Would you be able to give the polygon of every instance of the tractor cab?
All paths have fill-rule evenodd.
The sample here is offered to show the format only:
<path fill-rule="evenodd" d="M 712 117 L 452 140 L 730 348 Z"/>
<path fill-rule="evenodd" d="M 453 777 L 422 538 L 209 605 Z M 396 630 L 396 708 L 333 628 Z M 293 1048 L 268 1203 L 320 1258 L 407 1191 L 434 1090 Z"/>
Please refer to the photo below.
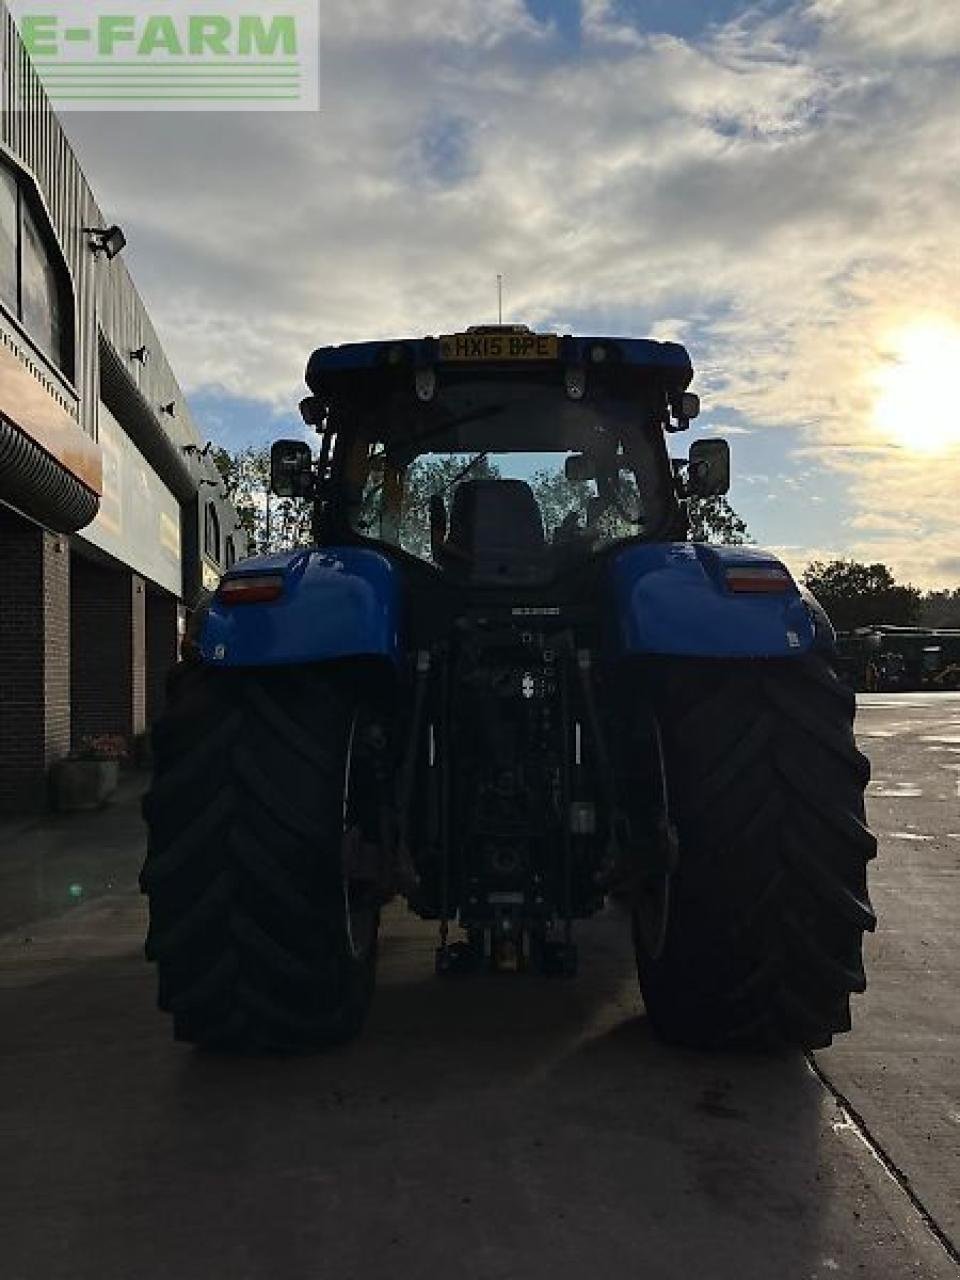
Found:
<path fill-rule="evenodd" d="M 727 492 L 730 456 L 723 441 L 696 444 L 689 461 L 672 462 L 664 436 L 687 428 L 699 411 L 699 400 L 687 391 L 694 373 L 686 350 L 675 344 L 632 339 L 574 338 L 537 334 L 522 326 L 491 326 L 424 340 L 359 344 L 318 350 L 310 360 L 307 379 L 313 395 L 301 406 L 305 418 L 321 435 L 319 461 L 300 443 L 280 442 L 274 450 L 273 487 L 284 496 L 315 496 L 317 507 L 317 542 L 371 541 L 432 564 L 449 580 L 481 586 L 544 583 L 601 546 L 616 540 L 667 541 L 686 537 L 683 501 L 688 495 Z"/>

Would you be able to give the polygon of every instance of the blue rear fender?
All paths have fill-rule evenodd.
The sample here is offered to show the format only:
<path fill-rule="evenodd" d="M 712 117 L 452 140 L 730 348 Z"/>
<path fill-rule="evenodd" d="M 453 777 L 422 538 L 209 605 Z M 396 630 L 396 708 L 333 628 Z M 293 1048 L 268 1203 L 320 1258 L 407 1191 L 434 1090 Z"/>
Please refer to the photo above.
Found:
<path fill-rule="evenodd" d="M 799 657 L 826 646 L 827 636 L 820 636 L 822 625 L 791 577 L 786 590 L 760 594 L 737 592 L 730 588 L 727 572 L 738 569 L 788 572 L 774 555 L 755 548 L 723 547 L 692 544 L 649 544 L 626 549 L 613 560 L 610 572 L 616 622 L 610 636 L 613 652 L 620 657 L 640 654 L 710 658 L 760 658 Z"/>
<path fill-rule="evenodd" d="M 313 663 L 355 657 L 379 658 L 399 663 L 400 588 L 397 569 L 383 554 L 367 549 L 348 547 L 305 550 L 245 560 L 226 576 L 230 579 L 280 575 L 284 581 L 280 598 L 269 603 L 225 604 L 218 594 L 212 598 L 201 632 L 200 646 L 203 663 L 218 667 L 282 666 Z"/>

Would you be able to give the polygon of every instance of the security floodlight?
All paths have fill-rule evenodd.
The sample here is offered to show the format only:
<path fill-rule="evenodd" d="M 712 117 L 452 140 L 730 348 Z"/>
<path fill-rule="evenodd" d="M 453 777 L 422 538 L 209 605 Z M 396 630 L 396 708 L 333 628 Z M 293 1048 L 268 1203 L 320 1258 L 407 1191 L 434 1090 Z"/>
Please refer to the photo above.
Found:
<path fill-rule="evenodd" d="M 130 358 L 146 367 L 150 357 L 150 353 L 149 349 L 145 344 L 130 352 Z"/>
<path fill-rule="evenodd" d="M 170 402 L 159 407 L 161 413 L 172 418 L 176 417 L 176 404 L 175 400 Z"/>
<path fill-rule="evenodd" d="M 126 247 L 127 241 L 125 234 L 119 226 L 112 225 L 106 228 L 83 228 L 85 234 L 90 237 L 90 246 L 95 256 L 103 253 L 108 261 L 113 259 Z"/>

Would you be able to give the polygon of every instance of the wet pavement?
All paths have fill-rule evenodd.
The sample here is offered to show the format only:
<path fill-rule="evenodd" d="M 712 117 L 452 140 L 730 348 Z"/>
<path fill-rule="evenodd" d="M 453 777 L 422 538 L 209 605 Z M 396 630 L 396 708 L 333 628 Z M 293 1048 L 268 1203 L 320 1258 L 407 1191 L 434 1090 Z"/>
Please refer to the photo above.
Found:
<path fill-rule="evenodd" d="M 298 1059 L 223 1059 L 175 1046 L 154 1006 L 153 975 L 142 959 L 143 907 L 134 886 L 143 846 L 133 795 L 105 814 L 23 828 L 0 827 L 0 898 L 9 928 L 0 939 L 0 1269 L 3 1280 L 191 1280 L 195 1277 L 468 1277 L 625 1277 L 785 1280 L 822 1276 L 943 1277 L 960 1275 L 940 1237 L 958 1237 L 960 1154 L 960 931 L 960 697 L 866 697 L 859 727 L 876 765 L 870 812 L 882 839 L 872 885 L 883 928 L 869 944 L 870 991 L 855 1006 L 855 1032 L 815 1059 L 821 1080 L 800 1054 L 776 1058 L 684 1054 L 653 1040 L 641 1012 L 624 920 L 610 913 L 581 931 L 582 975 L 574 984 L 505 976 L 444 985 L 432 976 L 433 929 L 394 909 L 389 915 L 374 1016 L 362 1041 L 332 1054 Z"/>

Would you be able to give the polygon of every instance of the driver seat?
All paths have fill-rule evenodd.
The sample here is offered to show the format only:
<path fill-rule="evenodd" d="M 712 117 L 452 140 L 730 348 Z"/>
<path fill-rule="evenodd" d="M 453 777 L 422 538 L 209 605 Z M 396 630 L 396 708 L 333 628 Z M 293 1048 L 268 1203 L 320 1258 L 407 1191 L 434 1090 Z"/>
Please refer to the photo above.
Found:
<path fill-rule="evenodd" d="M 439 549 L 438 560 L 442 569 L 450 575 L 478 585 L 518 585 L 542 582 L 549 574 L 549 554 L 540 510 L 530 485 L 523 481 L 512 479 L 483 478 L 463 482 L 456 488 L 452 500 L 448 535 Z"/>

